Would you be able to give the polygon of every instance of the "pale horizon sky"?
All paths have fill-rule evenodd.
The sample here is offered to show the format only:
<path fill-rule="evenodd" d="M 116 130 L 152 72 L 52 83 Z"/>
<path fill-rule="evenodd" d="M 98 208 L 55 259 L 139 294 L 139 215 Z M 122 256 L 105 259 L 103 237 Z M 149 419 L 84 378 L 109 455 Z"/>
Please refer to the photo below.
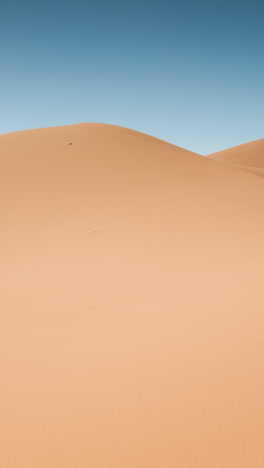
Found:
<path fill-rule="evenodd" d="M 143 132 L 201 154 L 207 154 L 264 137 L 264 2 L 254 0 L 250 2 L 227 0 L 219 2 L 162 0 L 125 2 L 98 0 L 94 2 L 85 1 L 49 0 L 40 4 L 31 0 L 15 1 L 1 5 L 0 26 L 0 134 L 4 133 L 36 128 L 74 124 L 84 122 L 99 122 L 122 126 Z"/>

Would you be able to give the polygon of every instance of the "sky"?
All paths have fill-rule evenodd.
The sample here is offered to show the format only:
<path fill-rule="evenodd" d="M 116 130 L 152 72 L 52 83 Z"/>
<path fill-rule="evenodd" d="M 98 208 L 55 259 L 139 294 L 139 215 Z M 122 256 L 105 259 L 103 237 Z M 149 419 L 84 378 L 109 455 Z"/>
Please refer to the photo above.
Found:
<path fill-rule="evenodd" d="M 68 0 L 24 1 L 10 0 L 1 3 L 0 20 L 0 133 L 36 128 L 91 122 L 109 123 L 134 129 L 157 137 L 200 154 L 206 154 L 264 137 L 264 0 L 241 1 L 145 0 L 124 1 L 86 0 Z"/>

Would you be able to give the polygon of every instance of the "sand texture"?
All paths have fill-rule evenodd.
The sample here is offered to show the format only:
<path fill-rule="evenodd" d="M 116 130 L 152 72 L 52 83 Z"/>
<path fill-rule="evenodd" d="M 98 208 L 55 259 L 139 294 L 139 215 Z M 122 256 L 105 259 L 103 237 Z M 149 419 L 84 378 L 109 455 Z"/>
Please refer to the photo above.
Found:
<path fill-rule="evenodd" d="M 81 124 L 0 135 L 0 365 L 1 377 L 0 420 L 0 466 L 4 468 L 264 468 L 264 184 L 262 178 L 238 168 L 203 157 L 141 133 L 109 125 Z M 261 141 L 253 143 L 250 151 L 238 152 L 231 150 L 226 162 L 264 169 Z"/>

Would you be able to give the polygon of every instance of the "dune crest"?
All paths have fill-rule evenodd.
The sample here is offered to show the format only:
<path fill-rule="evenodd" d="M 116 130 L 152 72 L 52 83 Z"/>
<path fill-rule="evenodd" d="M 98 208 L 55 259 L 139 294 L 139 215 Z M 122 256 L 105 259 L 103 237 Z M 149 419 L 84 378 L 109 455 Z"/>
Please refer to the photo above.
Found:
<path fill-rule="evenodd" d="M 264 385 L 263 309 L 264 240 L 264 185 L 260 178 L 143 134 L 115 126 L 98 124 L 81 124 L 0 135 L 0 212 L 1 228 L 0 259 L 1 309 L 0 352 L 1 379 L 0 424 L 1 442 L 0 465 L 6 468 L 54 467 L 59 468 L 162 468 L 263 467 Z"/>

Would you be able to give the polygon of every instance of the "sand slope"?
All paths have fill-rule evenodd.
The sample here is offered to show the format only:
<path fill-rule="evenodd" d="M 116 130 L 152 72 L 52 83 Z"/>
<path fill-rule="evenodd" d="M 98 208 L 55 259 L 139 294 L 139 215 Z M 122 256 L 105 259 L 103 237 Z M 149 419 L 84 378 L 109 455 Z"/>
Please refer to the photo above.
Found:
<path fill-rule="evenodd" d="M 263 177 L 264 175 L 264 139 L 260 139 L 246 144 L 241 145 L 219 152 L 209 155 L 208 157 L 224 163 L 233 165 L 241 169 Z"/>
<path fill-rule="evenodd" d="M 1 234 L 0 251 L 1 317 L 0 340 L 1 396 L 0 403 L 0 465 L 6 468 L 168 468 L 264 468 L 263 428 L 264 424 L 264 317 L 263 275 L 264 271 L 264 186 L 261 178 L 189 152 L 146 135 L 109 125 L 82 124 L 73 126 L 26 131 L 0 136 L 0 212 Z"/>

